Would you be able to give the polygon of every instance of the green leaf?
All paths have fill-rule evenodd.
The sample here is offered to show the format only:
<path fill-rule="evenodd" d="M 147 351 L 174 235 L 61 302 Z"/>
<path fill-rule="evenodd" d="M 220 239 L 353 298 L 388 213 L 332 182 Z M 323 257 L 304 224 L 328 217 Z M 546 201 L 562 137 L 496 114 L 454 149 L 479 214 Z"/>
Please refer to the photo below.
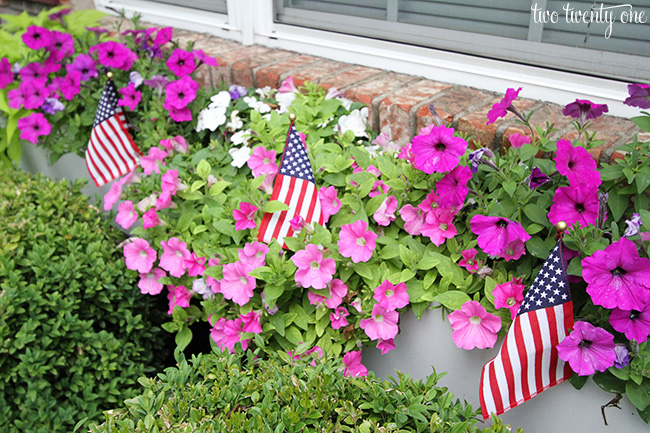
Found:
<path fill-rule="evenodd" d="M 285 337 L 290 342 L 296 346 L 303 342 L 303 338 L 301 333 L 295 326 L 291 326 L 285 330 Z"/>
<path fill-rule="evenodd" d="M 209 194 L 211 196 L 216 196 L 220 194 L 224 189 L 230 185 L 231 185 L 231 182 L 229 182 L 221 180 L 217 182 L 210 187 Z"/>
<path fill-rule="evenodd" d="M 609 191 L 611 192 L 607 203 L 612 213 L 612 218 L 619 221 L 627 208 L 629 204 L 629 196 L 628 196 L 616 191 Z"/>
<path fill-rule="evenodd" d="M 212 169 L 212 168 L 209 162 L 204 159 L 205 160 L 201 160 L 197 166 L 196 171 L 197 175 L 203 179 L 204 180 L 206 180 Z"/>
<path fill-rule="evenodd" d="M 433 298 L 433 301 L 438 302 L 446 307 L 450 309 L 455 310 L 459 309 L 464 303 L 471 300 L 469 296 L 465 293 L 457 290 L 451 290 L 446 292 L 445 292 L 438 295 Z"/>
<path fill-rule="evenodd" d="M 353 268 L 357 274 L 361 275 L 364 279 L 371 281 L 374 279 L 373 270 L 373 268 L 369 265 L 365 263 L 358 263 L 354 264 Z"/>
<path fill-rule="evenodd" d="M 414 256 L 412 252 L 405 246 L 401 244 L 399 248 L 400 252 L 400 258 L 403 263 L 409 268 L 413 268 L 413 262 Z"/>
<path fill-rule="evenodd" d="M 517 184 L 513 181 L 507 181 L 502 184 L 503 188 L 510 197 L 513 197 L 517 187 Z"/>
<path fill-rule="evenodd" d="M 568 380 L 574 387 L 575 389 L 580 390 L 584 385 L 589 377 L 590 376 L 580 376 L 576 374 L 573 374 Z"/>
<path fill-rule="evenodd" d="M 276 200 L 272 200 L 268 202 L 267 202 L 263 209 L 263 212 L 273 213 L 283 211 L 289 210 L 289 206 L 286 204 L 280 201 Z"/>
<path fill-rule="evenodd" d="M 264 289 L 265 301 L 271 305 L 275 305 L 274 301 L 280 297 L 284 292 L 284 287 L 280 285 L 273 285 L 267 284 Z M 274 302 L 271 304 L 272 300 Z"/>
<path fill-rule="evenodd" d="M 625 393 L 626 386 L 626 382 L 616 377 L 607 371 L 603 372 L 597 372 L 593 377 L 594 382 L 602 389 L 608 392 L 615 393 Z"/>
<path fill-rule="evenodd" d="M 525 215 L 533 222 L 539 224 L 543 226 L 549 226 L 549 221 L 547 215 L 547 211 L 539 205 L 532 203 L 528 203 L 523 209 Z"/>
<path fill-rule="evenodd" d="M 582 276 L 582 271 L 581 258 L 579 257 L 574 257 L 570 262 L 568 267 L 567 270 L 567 274 L 571 275 Z"/>
<path fill-rule="evenodd" d="M 192 332 L 189 327 L 185 326 L 176 334 L 175 341 L 177 346 L 181 351 L 185 349 L 192 339 Z"/>
<path fill-rule="evenodd" d="M 489 276 L 486 276 L 485 281 L 484 287 L 484 291 L 486 298 L 491 302 L 489 303 L 494 304 L 494 297 L 493 292 L 497 285 L 496 281 Z"/>
<path fill-rule="evenodd" d="M 650 116 L 644 115 L 646 116 L 639 116 L 631 118 L 631 119 L 642 131 L 646 132 L 650 132 Z"/>
<path fill-rule="evenodd" d="M 650 174 L 647 168 L 642 171 L 637 172 L 635 178 L 635 182 L 637 189 L 638 194 L 644 193 L 650 185 Z"/>
<path fill-rule="evenodd" d="M 631 402 L 632 402 L 637 409 L 642 410 L 646 409 L 650 404 L 650 380 L 645 379 L 640 385 L 632 381 L 628 381 L 626 385 L 626 394 Z"/>
<path fill-rule="evenodd" d="M 544 259 L 548 257 L 550 249 L 542 239 L 537 236 L 534 236 L 526 242 L 526 248 L 529 252 L 531 254 L 536 257 Z"/>
<path fill-rule="evenodd" d="M 416 263 L 416 268 L 420 270 L 427 270 L 432 268 L 436 266 L 440 263 L 440 260 L 436 257 L 432 255 L 427 255 L 425 252 L 425 256 Z"/>

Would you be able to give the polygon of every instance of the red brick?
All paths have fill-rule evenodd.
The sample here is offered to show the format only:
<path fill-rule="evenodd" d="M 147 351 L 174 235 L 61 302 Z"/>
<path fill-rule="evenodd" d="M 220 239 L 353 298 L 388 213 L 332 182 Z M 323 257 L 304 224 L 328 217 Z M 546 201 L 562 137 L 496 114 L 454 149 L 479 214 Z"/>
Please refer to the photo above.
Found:
<path fill-rule="evenodd" d="M 268 48 L 252 45 L 254 46 L 242 46 L 241 48 L 223 53 L 216 56 L 219 66 L 216 76 L 216 81 L 222 81 L 227 85 L 232 84 L 231 71 L 232 65 L 237 61 L 265 54 L 272 51 Z"/>
<path fill-rule="evenodd" d="M 252 87 L 256 86 L 254 74 L 254 70 L 260 66 L 270 64 L 293 57 L 298 56 L 294 53 L 282 50 L 275 50 L 264 54 L 235 61 L 232 66 L 232 82 L 247 87 Z"/>
<path fill-rule="evenodd" d="M 319 58 L 307 55 L 300 55 L 274 64 L 257 69 L 255 74 L 257 85 L 261 87 L 269 86 L 275 88 L 279 87 L 281 81 L 280 79 L 283 74 L 293 71 L 311 64 L 317 62 Z"/>
<path fill-rule="evenodd" d="M 590 120 L 591 125 L 588 129 L 589 132 L 598 131 L 594 139 L 605 142 L 601 145 L 588 150 L 597 161 L 602 158 L 605 162 L 609 158 L 605 155 L 611 155 L 611 159 L 623 158 L 619 151 L 615 151 L 610 147 L 622 139 L 631 135 L 637 126 L 628 119 L 618 118 L 610 116 L 602 116 L 596 119 Z M 560 138 L 572 141 L 578 138 L 578 133 L 574 128 Z M 584 142 L 584 134 L 579 138 Z"/>
<path fill-rule="evenodd" d="M 452 124 L 455 116 L 471 107 L 481 103 L 492 94 L 467 87 L 457 86 L 447 91 L 443 94 L 432 101 L 444 124 Z M 416 131 L 420 131 L 423 128 L 433 123 L 433 117 L 429 109 L 429 104 L 425 104 L 418 110 L 417 115 Z"/>
<path fill-rule="evenodd" d="M 552 123 L 557 131 L 551 134 L 549 138 L 556 138 L 558 131 L 561 131 L 568 127 L 573 119 L 565 116 L 562 113 L 562 107 L 558 105 L 549 103 L 542 104 L 542 106 L 535 108 L 533 116 L 531 118 L 531 123 L 533 126 L 539 126 L 546 129 L 546 122 Z M 531 132 L 526 126 L 516 123 L 507 128 L 503 134 L 501 145 L 502 151 L 510 147 L 510 143 L 508 137 L 512 134 L 517 133 L 530 136 Z"/>
<path fill-rule="evenodd" d="M 340 90 L 359 82 L 374 77 L 376 77 L 384 72 L 380 70 L 361 66 L 357 66 L 349 70 L 323 78 L 319 83 L 323 88 L 327 90 L 330 88 L 334 87 Z"/>
<path fill-rule="evenodd" d="M 320 82 L 319 80 L 336 72 L 349 67 L 347 64 L 329 60 L 322 60 L 291 74 L 293 77 L 293 81 L 296 86 L 302 86 L 307 81 L 314 83 Z M 290 73 L 281 74 L 281 78 L 286 78 Z"/>
<path fill-rule="evenodd" d="M 414 107 L 422 102 L 432 98 L 437 94 L 451 87 L 450 84 L 435 82 L 434 81 L 422 80 L 396 92 L 381 101 L 379 105 L 380 130 L 388 135 L 396 143 L 403 146 L 409 142 L 415 133 L 415 117 L 411 112 Z"/>

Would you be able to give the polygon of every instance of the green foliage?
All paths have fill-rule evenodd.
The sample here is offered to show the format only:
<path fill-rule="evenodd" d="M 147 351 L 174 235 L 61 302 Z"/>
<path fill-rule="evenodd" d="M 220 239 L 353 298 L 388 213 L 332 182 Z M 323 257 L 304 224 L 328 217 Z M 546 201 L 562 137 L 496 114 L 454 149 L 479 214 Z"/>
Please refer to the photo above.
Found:
<path fill-rule="evenodd" d="M 439 432 L 508 432 L 510 427 L 504 427 L 497 418 L 491 427 L 482 428 L 471 406 L 459 402 L 443 387 L 436 385 L 442 375 L 432 374 L 424 381 L 414 380 L 400 372 L 397 379 L 383 380 L 371 376 L 363 378 L 344 377 L 341 372 L 342 366 L 339 362 L 315 360 L 309 357 L 299 360 L 292 360 L 284 353 L 275 354 L 263 361 L 250 352 L 246 355 L 211 354 L 194 357 L 189 362 L 180 356 L 177 368 L 169 368 L 156 379 L 141 379 L 144 390 L 139 396 L 126 401 L 126 408 L 111 411 L 102 425 L 90 428 L 92 433 L 169 432 L 189 432 L 202 433 L 232 431 L 271 432 Z"/>
<path fill-rule="evenodd" d="M 0 169 L 0 322 L 0 431 L 9 433 L 26 432 L 70 432 L 80 419 L 97 420 L 102 412 L 123 399 L 134 395 L 137 378 L 146 373 L 150 374 L 161 367 L 161 350 L 166 338 L 159 330 L 160 314 L 151 299 L 142 296 L 126 269 L 116 245 L 125 238 L 107 222 L 101 219 L 99 211 L 87 203 L 87 198 L 80 193 L 83 183 L 54 182 L 42 176 L 29 176 L 19 171 Z"/>

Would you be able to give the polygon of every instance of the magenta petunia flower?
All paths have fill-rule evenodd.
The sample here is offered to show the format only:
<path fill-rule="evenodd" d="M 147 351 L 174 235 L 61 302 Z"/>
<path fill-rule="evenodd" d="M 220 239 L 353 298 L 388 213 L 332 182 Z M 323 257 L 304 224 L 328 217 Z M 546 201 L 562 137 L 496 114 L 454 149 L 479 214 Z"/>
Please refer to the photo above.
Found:
<path fill-rule="evenodd" d="M 481 215 L 475 215 L 470 222 L 470 227 L 473 233 L 478 236 L 477 241 L 480 248 L 487 254 L 495 256 L 502 256 L 505 250 L 511 242 L 518 239 L 525 243 L 531 237 L 523 228 L 520 223 L 508 220 L 509 219 L 498 217 L 488 217 Z"/>
<path fill-rule="evenodd" d="M 457 234 L 457 230 L 453 223 L 454 214 L 450 210 L 441 208 L 435 211 L 428 212 L 426 216 L 426 221 L 421 230 L 422 235 L 429 237 L 432 243 L 438 246 L 442 245 L 446 240 L 455 237 Z"/>
<path fill-rule="evenodd" d="M 183 110 L 191 102 L 195 99 L 198 85 L 192 78 L 186 75 L 179 79 L 168 83 L 165 88 L 165 104 L 177 110 Z"/>
<path fill-rule="evenodd" d="M 630 106 L 637 107 L 644 109 L 650 108 L 650 84 L 628 84 L 628 96 L 623 103 Z"/>
<path fill-rule="evenodd" d="M 254 177 L 270 174 L 276 174 L 278 171 L 278 167 L 275 162 L 276 158 L 276 153 L 273 149 L 268 151 L 262 146 L 257 146 L 254 150 L 247 162 L 248 167 L 251 169 Z"/>
<path fill-rule="evenodd" d="M 17 110 L 21 109 L 24 103 L 25 99 L 25 90 L 27 86 L 23 81 L 18 88 L 10 90 L 7 94 L 9 100 L 8 104 L 10 108 Z"/>
<path fill-rule="evenodd" d="M 610 315 L 609 322 L 615 330 L 624 334 L 628 340 L 635 340 L 639 343 L 646 342 L 650 333 L 650 303 L 647 303 L 643 309 L 639 310 L 624 310 L 617 308 L 613 309 Z"/>
<path fill-rule="evenodd" d="M 50 96 L 50 92 L 48 88 L 49 87 L 38 85 L 42 83 L 35 81 L 30 82 L 24 82 L 20 84 L 20 89 L 22 90 L 24 98 L 23 102 L 25 109 L 37 109 L 41 107 L 44 103 L 46 98 Z"/>
<path fill-rule="evenodd" d="M 239 208 L 233 210 L 233 217 L 235 220 L 235 230 L 242 230 L 250 228 L 251 229 L 255 228 L 257 225 L 254 219 L 255 217 L 255 213 L 258 209 L 257 207 L 247 202 L 241 202 Z"/>
<path fill-rule="evenodd" d="M 67 73 L 75 72 L 79 72 L 81 81 L 88 81 L 89 79 L 97 77 L 98 75 L 95 62 L 90 55 L 86 54 L 79 54 L 75 59 L 73 63 L 66 66 Z"/>
<path fill-rule="evenodd" d="M 140 164 L 144 170 L 145 175 L 150 175 L 154 172 L 159 175 L 160 169 L 160 165 L 165 165 L 164 159 L 168 156 L 167 152 L 157 147 L 153 147 L 149 150 L 148 154 L 140 159 Z"/>
<path fill-rule="evenodd" d="M 380 338 L 377 342 L 376 348 L 380 350 L 382 355 L 384 355 L 395 348 L 394 339 L 385 340 L 381 339 Z"/>
<path fill-rule="evenodd" d="M 168 286 L 168 295 L 169 307 L 168 314 L 171 315 L 176 305 L 182 308 L 189 307 L 192 294 L 188 289 L 181 285 L 182 286 Z"/>
<path fill-rule="evenodd" d="M 14 81 L 14 75 L 11 69 L 11 65 L 8 60 L 8 59 L 4 57 L 0 59 L 0 89 L 3 89 Z"/>
<path fill-rule="evenodd" d="M 381 339 L 386 340 L 393 339 L 397 334 L 399 330 L 397 323 L 399 319 L 399 313 L 396 311 L 391 311 L 386 309 L 379 304 L 375 304 L 373 308 L 371 318 L 367 319 L 362 319 L 359 324 L 359 327 L 364 330 L 370 339 L 373 340 Z"/>
<path fill-rule="evenodd" d="M 523 278 L 515 279 L 514 278 L 506 283 L 498 284 L 493 291 L 494 303 L 495 308 L 508 308 L 511 313 L 511 318 L 514 319 L 524 298 L 523 292 L 525 285 L 521 284 Z"/>
<path fill-rule="evenodd" d="M 339 247 L 339 252 L 342 256 L 351 258 L 354 263 L 366 262 L 372 257 L 373 251 L 376 247 L 376 240 L 379 236 L 368 229 L 368 224 L 361 219 L 351 224 L 342 225 L 339 235 L 339 241 L 337 242 Z"/>
<path fill-rule="evenodd" d="M 163 284 L 158 281 L 167 275 L 164 271 L 158 268 L 154 268 L 149 272 L 140 274 L 140 279 L 138 283 L 138 287 L 140 288 L 142 294 L 156 295 L 160 293 L 163 288 Z"/>
<path fill-rule="evenodd" d="M 123 252 L 125 258 L 126 268 L 145 274 L 151 271 L 153 264 L 157 258 L 157 254 L 155 251 L 145 239 L 137 238 L 124 247 Z"/>
<path fill-rule="evenodd" d="M 459 266 L 463 267 L 471 273 L 476 272 L 479 268 L 481 262 L 475 259 L 478 252 L 475 248 L 470 248 L 470 249 L 463 250 L 461 254 L 463 258 L 459 263 Z"/>
<path fill-rule="evenodd" d="M 156 34 L 156 36 L 154 40 L 154 44 L 157 45 L 163 45 L 167 43 L 172 39 L 173 33 L 173 28 L 171 27 L 166 27 L 164 28 L 160 28 Z"/>
<path fill-rule="evenodd" d="M 22 34 L 22 39 L 25 44 L 30 48 L 34 50 L 38 50 L 48 45 L 51 37 L 51 31 L 43 27 L 33 25 L 27 27 L 26 32 Z"/>
<path fill-rule="evenodd" d="M 594 187 L 598 187 L 602 183 L 600 174 L 597 170 L 597 166 L 596 162 L 593 158 L 583 147 L 575 146 L 567 140 L 559 140 L 557 143 L 557 153 L 554 159 L 558 172 L 563 175 L 567 176 L 571 185 L 582 184 L 587 184 Z"/>
<path fill-rule="evenodd" d="M 63 79 L 60 84 L 59 90 L 66 100 L 71 101 L 80 91 L 81 76 L 80 72 L 72 71 L 67 74 Z"/>
<path fill-rule="evenodd" d="M 290 226 L 292 231 L 293 230 L 296 234 L 297 233 L 301 232 L 303 228 L 307 226 L 307 224 L 305 220 L 302 216 L 298 214 L 293 218 L 289 221 Z"/>
<path fill-rule="evenodd" d="M 20 139 L 29 141 L 36 145 L 39 136 L 48 135 L 51 131 L 51 126 L 42 113 L 33 113 L 28 116 L 18 119 L 17 126 L 21 132 Z"/>
<path fill-rule="evenodd" d="M 46 50 L 50 52 L 54 59 L 58 62 L 69 56 L 73 55 L 74 51 L 74 38 L 69 34 L 57 31 L 50 31 L 50 38 L 48 43 L 45 47 Z"/>
<path fill-rule="evenodd" d="M 345 366 L 343 373 L 344 376 L 350 376 L 354 377 L 367 376 L 368 372 L 367 368 L 361 364 L 361 351 L 351 351 L 346 353 L 343 357 L 343 362 Z"/>
<path fill-rule="evenodd" d="M 425 222 L 425 214 L 420 208 L 416 208 L 409 204 L 407 204 L 401 208 L 399 212 L 401 217 L 404 221 L 404 230 L 412 236 L 416 236 L 421 234 L 421 229 Z"/>
<path fill-rule="evenodd" d="M 30 84 L 32 85 L 40 87 L 44 86 L 48 79 L 48 74 L 43 65 L 37 62 L 32 62 L 21 68 L 19 74 L 23 82 L 27 82 L 38 81 L 40 84 L 32 83 Z"/>
<path fill-rule="evenodd" d="M 567 104 L 562 111 L 564 115 L 569 117 L 578 118 L 581 125 L 584 125 L 585 120 L 594 119 L 601 116 L 608 111 L 608 106 L 605 104 L 595 104 L 588 100 L 582 100 L 576 99 L 575 102 Z"/>
<path fill-rule="evenodd" d="M 238 254 L 239 260 L 248 265 L 253 269 L 260 267 L 265 265 L 265 258 L 270 248 L 265 244 L 261 243 L 257 241 L 253 241 L 255 242 L 245 244 L 243 249 L 238 249 Z"/>
<path fill-rule="evenodd" d="M 141 92 L 137 91 L 134 83 L 130 83 L 129 85 L 118 90 L 123 95 L 118 102 L 118 106 L 128 107 L 130 111 L 134 111 L 141 99 Z"/>
<path fill-rule="evenodd" d="M 176 75 L 180 77 L 186 76 L 194 71 L 196 67 L 194 60 L 194 55 L 190 52 L 178 48 L 173 51 L 171 55 L 167 61 L 167 65 L 172 72 Z"/>
<path fill-rule="evenodd" d="M 513 148 L 521 148 L 524 144 L 528 144 L 531 143 L 531 137 L 526 135 L 522 135 L 518 133 L 514 133 L 508 136 L 508 138 L 510 143 Z"/>
<path fill-rule="evenodd" d="M 505 249 L 503 251 L 500 256 L 507 261 L 514 260 L 518 260 L 521 256 L 525 254 L 525 243 L 519 239 L 515 239 L 507 244 Z"/>
<path fill-rule="evenodd" d="M 200 62 L 207 64 L 208 66 L 217 67 L 218 67 L 218 63 L 217 59 L 206 54 L 203 50 L 199 49 L 194 49 L 193 52 L 194 57 Z M 238 98 L 234 98 L 232 99 L 236 99 Z"/>
<path fill-rule="evenodd" d="M 426 173 L 431 174 L 435 172 L 448 172 L 455 168 L 459 163 L 459 159 L 464 153 L 468 145 L 466 141 L 460 137 L 456 137 L 452 134 L 456 131 L 443 125 L 433 127 L 428 134 L 415 136 L 411 142 L 411 149 L 415 156 L 415 163 L 418 168 Z"/>
<path fill-rule="evenodd" d="M 85 29 L 88 31 L 93 33 L 98 37 L 103 34 L 111 33 L 109 31 L 109 30 L 103 28 L 97 27 L 90 27 L 86 26 Z"/>
<path fill-rule="evenodd" d="M 176 237 L 172 237 L 167 241 L 161 241 L 161 245 L 163 249 L 163 253 L 160 259 L 159 267 L 169 272 L 172 276 L 180 278 L 181 276 L 185 274 L 186 268 L 185 261 L 190 258 L 190 253 L 187 248 L 187 244 Z"/>
<path fill-rule="evenodd" d="M 234 263 L 223 265 L 223 278 L 221 281 L 221 292 L 225 298 L 231 300 L 241 306 L 247 304 L 253 295 L 253 291 L 256 286 L 256 279 L 248 274 L 252 269 L 250 266 L 240 261 Z"/>
<path fill-rule="evenodd" d="M 188 276 L 192 277 L 199 276 L 203 276 L 205 269 L 205 261 L 206 261 L 205 257 L 200 257 L 194 252 L 192 252 L 189 258 L 184 261 L 184 265 L 187 270 Z"/>
<path fill-rule="evenodd" d="M 348 310 L 344 307 L 337 307 L 330 315 L 330 319 L 331 325 L 334 330 L 339 329 L 343 327 L 348 326 L 348 322 L 346 318 L 349 314 Z"/>
<path fill-rule="evenodd" d="M 581 229 L 595 223 L 598 215 L 599 206 L 598 193 L 597 187 L 584 184 L 579 184 L 575 186 L 563 187 L 558 188 L 555 193 L 553 199 L 553 203 L 548 214 L 549 221 L 554 225 L 561 221 L 565 221 L 570 228 L 574 223 L 578 222 Z"/>
<path fill-rule="evenodd" d="M 477 301 L 466 301 L 460 309 L 454 311 L 448 315 L 449 320 L 453 330 L 452 334 L 452 338 L 457 347 L 469 350 L 476 348 L 483 349 L 493 347 L 497 340 L 497 334 L 501 327 L 501 320 L 498 316 L 488 313 L 482 305 Z"/>
<path fill-rule="evenodd" d="M 457 166 L 450 172 L 444 175 L 442 179 L 436 183 L 436 192 L 438 196 L 438 204 L 443 207 L 461 207 L 469 191 L 467 184 L 472 177 L 472 173 L 471 169 L 465 166 Z"/>
<path fill-rule="evenodd" d="M 373 217 L 377 224 L 383 226 L 387 226 L 396 219 L 395 212 L 397 209 L 398 204 L 397 199 L 393 196 L 388 196 L 382 203 L 377 210 L 373 215 Z"/>
<path fill-rule="evenodd" d="M 495 122 L 498 118 L 505 117 L 509 108 L 517 97 L 522 88 L 521 87 L 516 90 L 508 88 L 505 95 L 500 102 L 494 104 L 491 110 L 487 113 L 488 121 L 486 124 L 490 124 Z"/>
<path fill-rule="evenodd" d="M 439 207 L 440 209 L 439 199 L 438 195 L 432 190 L 418 206 L 418 208 L 425 212 L 426 217 L 426 213 L 437 210 Z"/>
<path fill-rule="evenodd" d="M 323 259 L 323 256 L 316 245 L 308 244 L 304 250 L 299 251 L 294 254 L 291 260 L 298 268 L 295 274 L 295 281 L 301 284 L 303 288 L 313 287 L 315 289 L 322 289 L 326 287 L 328 282 L 332 281 L 333 274 L 335 273 L 335 268 L 336 264 L 334 259 L 329 258 Z"/>
<path fill-rule="evenodd" d="M 389 280 L 384 280 L 382 284 L 375 289 L 373 297 L 384 309 L 391 311 L 405 307 L 409 302 L 409 296 L 407 292 L 407 287 L 404 283 L 400 283 L 394 286 Z"/>
<path fill-rule="evenodd" d="M 142 221 L 142 226 L 145 230 L 162 224 L 160 220 L 155 209 L 151 208 L 144 213 L 142 217 L 143 223 Z"/>
<path fill-rule="evenodd" d="M 181 122 L 190 121 L 193 119 L 191 110 L 187 107 L 179 109 L 170 105 L 166 103 L 163 103 L 163 108 L 167 110 L 170 118 L 176 122 Z"/>
<path fill-rule="evenodd" d="M 582 259 L 583 278 L 587 283 L 586 291 L 591 296 L 593 303 L 609 309 L 618 308 L 622 310 L 633 310 L 642 311 L 650 301 L 650 259 L 640 257 L 635 244 L 626 238 L 621 238 L 620 240 L 610 245 L 603 250 L 596 251 L 592 256 Z"/>
<path fill-rule="evenodd" d="M 550 177 L 542 172 L 538 167 L 533 167 L 530 177 L 528 182 L 530 189 L 534 189 L 542 185 L 550 180 Z"/>
<path fill-rule="evenodd" d="M 615 346 L 612 335 L 604 329 L 594 326 L 588 322 L 576 321 L 572 333 L 564 338 L 557 346 L 557 350 L 559 358 L 569 363 L 572 370 L 582 376 L 590 375 L 597 371 L 603 372 L 608 368 L 614 365 L 616 358 Z"/>
<path fill-rule="evenodd" d="M 138 220 L 138 215 L 134 208 L 133 202 L 129 200 L 119 204 L 118 209 L 118 213 L 115 220 L 123 229 L 128 229 Z"/>
<path fill-rule="evenodd" d="M 137 55 L 123 44 L 112 41 L 105 41 L 90 48 L 88 52 L 92 53 L 97 52 L 99 63 L 107 67 L 125 70 L 129 70 L 132 66 L 134 62 L 138 59 Z"/>

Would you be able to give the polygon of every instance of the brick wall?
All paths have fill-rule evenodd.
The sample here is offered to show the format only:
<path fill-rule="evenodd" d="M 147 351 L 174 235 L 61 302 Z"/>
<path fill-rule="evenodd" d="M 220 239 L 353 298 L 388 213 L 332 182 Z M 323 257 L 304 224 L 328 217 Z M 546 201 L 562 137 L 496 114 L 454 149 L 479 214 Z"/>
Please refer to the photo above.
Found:
<path fill-rule="evenodd" d="M 503 95 L 474 88 L 429 80 L 415 76 L 390 72 L 352 64 L 347 64 L 313 56 L 255 45 L 244 46 L 236 42 L 185 30 L 176 30 L 173 37 L 183 45 L 188 41 L 194 41 L 194 47 L 218 59 L 219 68 L 203 69 L 198 78 L 202 86 L 213 86 L 221 82 L 252 87 L 270 86 L 277 88 L 286 77 L 292 76 L 296 86 L 308 81 L 318 83 L 327 89 L 333 87 L 343 92 L 348 99 L 366 104 L 370 110 L 369 127 L 378 132 L 384 132 L 399 144 L 406 144 L 423 127 L 434 122 L 428 105 L 433 103 L 443 120 L 461 132 L 466 133 L 497 151 L 509 145 L 508 135 L 517 132 L 525 132 L 523 127 L 515 122 L 515 116 L 511 114 L 490 125 L 486 125 L 488 111 Z M 630 141 L 636 132 L 641 139 L 650 140 L 650 134 L 644 134 L 629 120 L 605 115 L 592 123 L 598 132 L 596 139 L 605 141 L 603 145 L 589 150 L 595 159 L 607 162 L 622 156 L 614 147 Z M 557 130 L 551 137 L 573 139 L 577 135 L 568 118 L 562 115 L 562 106 L 542 101 L 519 98 L 513 104 L 521 111 L 534 110 L 532 124 L 544 126 L 547 121 L 553 123 Z M 116 19 L 108 16 L 103 23 L 108 27 L 115 26 Z"/>

